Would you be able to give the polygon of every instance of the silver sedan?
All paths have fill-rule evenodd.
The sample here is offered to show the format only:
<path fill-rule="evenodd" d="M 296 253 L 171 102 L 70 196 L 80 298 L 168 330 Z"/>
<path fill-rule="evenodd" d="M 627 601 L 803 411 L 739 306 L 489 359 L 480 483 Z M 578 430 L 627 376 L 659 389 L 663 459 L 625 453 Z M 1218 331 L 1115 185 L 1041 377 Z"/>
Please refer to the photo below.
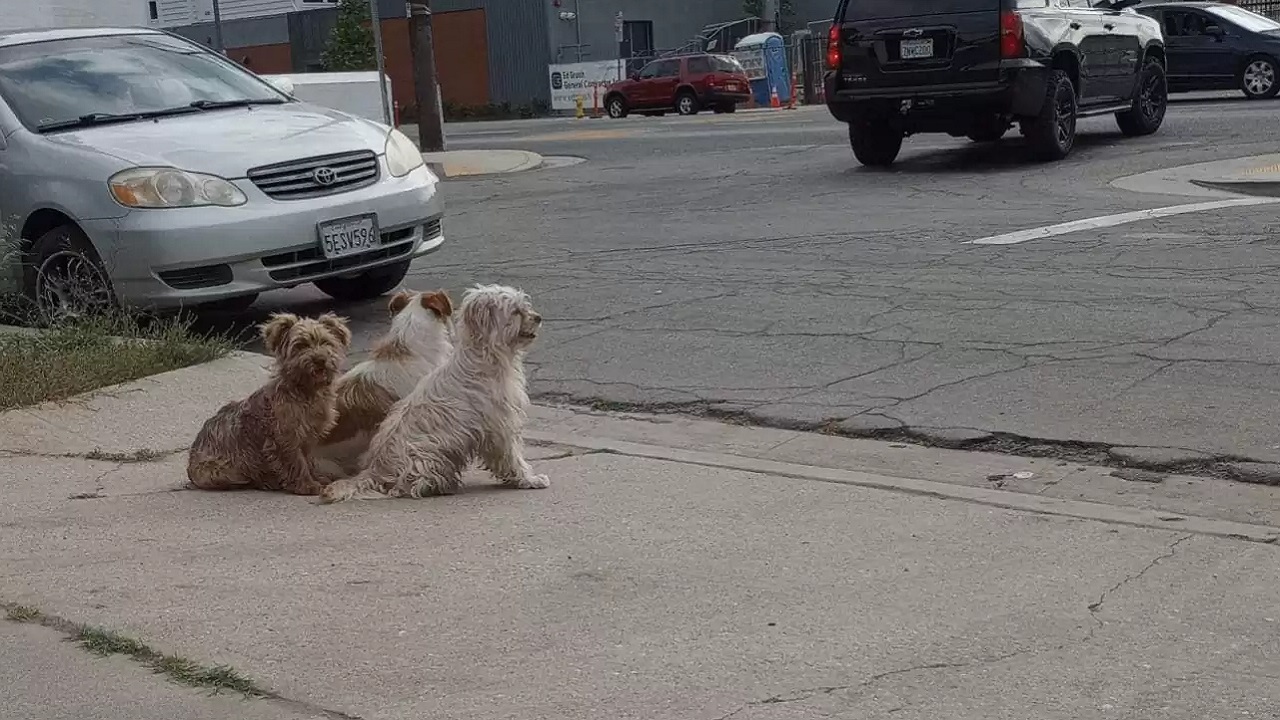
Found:
<path fill-rule="evenodd" d="M 444 241 L 438 182 L 412 141 L 397 130 L 360 118 L 300 102 L 222 56 L 173 34 L 143 29 L 80 29 L 0 34 L 0 230 L 8 249 L 0 269 L 0 290 L 26 295 L 43 315 L 79 314 L 98 304 L 160 309 L 208 304 L 248 307 L 260 292 L 310 283 L 341 300 L 367 299 L 387 292 L 401 283 L 413 259 L 438 249 Z"/>

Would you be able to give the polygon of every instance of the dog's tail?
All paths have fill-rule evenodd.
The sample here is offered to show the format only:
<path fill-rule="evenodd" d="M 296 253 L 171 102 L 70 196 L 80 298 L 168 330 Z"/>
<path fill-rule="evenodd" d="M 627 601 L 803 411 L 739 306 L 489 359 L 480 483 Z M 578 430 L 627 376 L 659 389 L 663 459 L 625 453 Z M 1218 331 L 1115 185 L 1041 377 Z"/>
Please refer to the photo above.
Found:
<path fill-rule="evenodd" d="M 375 491 L 375 484 L 370 476 L 369 472 L 366 470 L 355 476 L 339 480 L 327 485 L 319 497 L 320 504 L 330 504 L 360 499 L 377 499 L 386 498 L 386 495 Z"/>

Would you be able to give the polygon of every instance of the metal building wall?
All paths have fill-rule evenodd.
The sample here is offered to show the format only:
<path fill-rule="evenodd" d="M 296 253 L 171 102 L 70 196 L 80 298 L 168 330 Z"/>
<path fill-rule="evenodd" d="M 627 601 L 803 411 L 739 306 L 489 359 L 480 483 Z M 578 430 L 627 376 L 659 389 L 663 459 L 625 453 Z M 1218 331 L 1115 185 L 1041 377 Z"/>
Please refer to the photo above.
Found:
<path fill-rule="evenodd" d="M 488 42 L 489 88 L 491 101 L 496 104 L 507 103 L 517 106 L 537 101 L 550 102 L 547 65 L 552 62 L 547 27 L 548 19 L 546 7 L 551 4 L 550 0 L 432 0 L 432 11 L 438 13 L 459 10 L 484 9 Z"/>
<path fill-rule="evenodd" d="M 619 50 L 615 34 L 615 16 L 620 10 L 627 21 L 652 21 L 654 50 L 667 51 L 683 46 L 697 36 L 707 25 L 745 18 L 742 0 L 561 0 L 561 7 L 549 14 L 552 55 L 560 57 L 558 62 L 578 62 L 577 37 L 581 32 L 582 61 L 616 59 Z M 573 21 L 559 20 L 559 11 L 576 12 L 577 18 Z"/>

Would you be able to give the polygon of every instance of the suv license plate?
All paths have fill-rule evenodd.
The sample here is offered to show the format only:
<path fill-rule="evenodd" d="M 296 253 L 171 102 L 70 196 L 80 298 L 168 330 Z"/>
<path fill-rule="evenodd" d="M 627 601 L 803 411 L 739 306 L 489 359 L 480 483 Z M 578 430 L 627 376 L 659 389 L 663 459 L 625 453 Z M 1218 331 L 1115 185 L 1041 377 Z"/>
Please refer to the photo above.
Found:
<path fill-rule="evenodd" d="M 375 215 L 365 215 L 324 222 L 318 225 L 319 240 L 322 251 L 327 260 L 357 254 L 380 246 L 380 239 Z"/>
<path fill-rule="evenodd" d="M 934 52 L 934 45 L 932 37 L 927 39 L 903 40 L 900 44 L 900 57 L 904 60 L 933 58 Z"/>

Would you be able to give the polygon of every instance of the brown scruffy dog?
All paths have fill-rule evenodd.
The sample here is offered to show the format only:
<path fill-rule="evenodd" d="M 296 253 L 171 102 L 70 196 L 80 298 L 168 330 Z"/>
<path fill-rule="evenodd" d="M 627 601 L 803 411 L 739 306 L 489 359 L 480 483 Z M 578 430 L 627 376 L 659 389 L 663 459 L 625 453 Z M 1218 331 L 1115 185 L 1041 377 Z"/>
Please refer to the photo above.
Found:
<path fill-rule="evenodd" d="M 260 328 L 267 349 L 277 362 L 269 382 L 244 400 L 227 404 L 202 426 L 189 454 L 188 477 L 194 487 L 207 490 L 259 489 L 285 491 L 300 495 L 318 495 L 325 485 L 317 473 L 311 456 L 316 446 L 336 422 L 334 386 L 352 338 L 345 320 L 329 313 L 314 319 L 302 319 L 292 314 L 275 314 Z"/>

